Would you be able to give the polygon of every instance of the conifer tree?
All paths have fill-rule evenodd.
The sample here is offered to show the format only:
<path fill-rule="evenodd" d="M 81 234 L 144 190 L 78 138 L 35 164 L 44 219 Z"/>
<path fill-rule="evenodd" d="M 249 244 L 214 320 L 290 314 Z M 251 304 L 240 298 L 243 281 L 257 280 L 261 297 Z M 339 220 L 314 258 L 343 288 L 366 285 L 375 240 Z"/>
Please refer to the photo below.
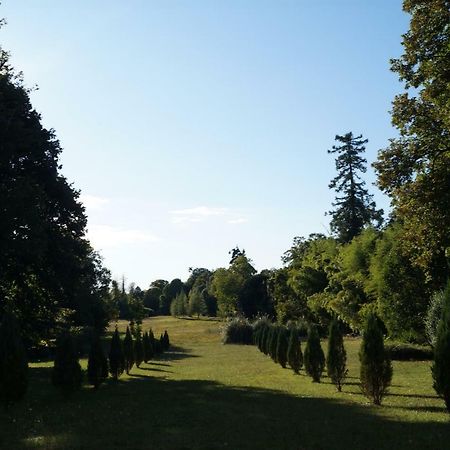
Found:
<path fill-rule="evenodd" d="M 65 332 L 57 338 L 54 365 L 52 375 L 52 383 L 61 389 L 65 395 L 68 395 L 81 387 L 82 379 L 82 371 L 73 339 L 69 332 Z"/>
<path fill-rule="evenodd" d="M 170 346 L 170 341 L 169 336 L 167 330 L 165 330 L 164 335 L 164 347 L 166 351 L 169 350 Z"/>
<path fill-rule="evenodd" d="M 287 357 L 288 362 L 294 373 L 298 374 L 303 364 L 303 353 L 302 355 L 300 340 L 298 330 L 296 327 L 292 327 L 290 332 Z"/>
<path fill-rule="evenodd" d="M 278 335 L 280 331 L 280 327 L 276 325 L 277 326 L 274 326 L 273 332 L 271 337 L 270 348 L 270 355 L 272 359 L 274 362 L 278 362 L 277 359 L 277 351 Z"/>
<path fill-rule="evenodd" d="M 273 325 L 269 325 L 267 328 L 267 330 L 264 337 L 263 347 L 263 351 L 265 355 L 269 355 L 270 349 L 271 335 L 273 332 Z"/>
<path fill-rule="evenodd" d="M 156 341 L 154 337 L 154 333 L 153 333 L 152 329 L 150 329 L 149 334 L 149 343 L 150 341 L 149 350 L 149 360 L 151 360 L 156 354 Z"/>
<path fill-rule="evenodd" d="M 165 343 L 164 336 L 161 332 L 159 340 L 159 345 L 160 353 L 164 353 L 165 349 Z"/>
<path fill-rule="evenodd" d="M 320 382 L 321 377 L 324 369 L 325 363 L 325 357 L 321 346 L 320 339 L 317 329 L 315 325 L 311 325 L 308 330 L 308 335 L 304 355 L 304 361 L 305 369 L 307 374 L 313 378 L 313 382 Z"/>
<path fill-rule="evenodd" d="M 336 387 L 339 392 L 341 391 L 343 382 L 347 373 L 346 364 L 346 352 L 344 346 L 342 333 L 339 326 L 339 322 L 337 320 L 333 320 L 330 324 L 327 357 L 326 362 L 328 375 Z"/>
<path fill-rule="evenodd" d="M 109 356 L 109 369 L 113 379 L 117 381 L 118 379 L 123 373 L 125 369 L 125 358 L 124 353 L 123 346 L 117 327 L 116 328 L 112 338 Z"/>
<path fill-rule="evenodd" d="M 135 363 L 138 368 L 139 368 L 144 358 L 144 350 L 142 338 L 140 332 L 136 335 L 135 348 Z"/>
<path fill-rule="evenodd" d="M 368 315 L 364 329 L 363 338 L 359 354 L 360 362 L 360 378 L 362 391 L 374 404 L 380 405 L 383 398 L 386 394 L 392 378 L 392 365 L 388 355 L 384 347 L 384 341 L 382 331 L 379 325 L 379 321 L 376 315 L 372 313 Z"/>
<path fill-rule="evenodd" d="M 437 393 L 439 395 L 444 399 L 447 410 L 450 412 L 450 280 L 444 292 L 444 304 L 440 322 L 438 326 L 436 339 L 434 349 L 434 363 L 432 367 L 433 382 L 433 386 Z"/>
<path fill-rule="evenodd" d="M 10 404 L 19 400 L 25 395 L 28 384 L 28 365 L 24 348 L 20 334 L 19 326 L 15 317 L 10 311 L 4 313 L 0 326 L 0 402 L 4 404 L 7 409 Z"/>
<path fill-rule="evenodd" d="M 288 332 L 286 328 L 284 327 L 280 327 L 277 340 L 277 351 L 276 349 L 277 356 L 277 362 L 284 368 L 286 367 L 287 361 L 288 339 Z"/>
<path fill-rule="evenodd" d="M 143 359 L 146 364 L 149 361 L 150 357 L 150 352 L 151 354 L 149 347 L 150 343 L 149 336 L 147 331 L 145 331 L 143 335 Z"/>
<path fill-rule="evenodd" d="M 104 353 L 100 337 L 98 333 L 95 333 L 92 339 L 91 344 L 88 360 L 87 374 L 89 383 L 96 389 L 105 381 L 108 376 L 108 362 L 106 357 Z"/>
<path fill-rule="evenodd" d="M 133 339 L 129 327 L 127 327 L 126 334 L 123 344 L 124 351 L 125 365 L 125 370 L 128 375 L 134 364 L 135 360 L 135 352 Z"/>

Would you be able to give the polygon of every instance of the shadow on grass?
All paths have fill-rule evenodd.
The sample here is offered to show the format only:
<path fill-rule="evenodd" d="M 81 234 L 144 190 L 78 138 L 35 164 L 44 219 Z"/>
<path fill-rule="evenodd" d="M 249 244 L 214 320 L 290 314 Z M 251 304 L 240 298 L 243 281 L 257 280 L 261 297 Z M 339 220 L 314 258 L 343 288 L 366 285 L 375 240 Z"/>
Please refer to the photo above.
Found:
<path fill-rule="evenodd" d="M 195 354 L 194 354 L 189 350 L 180 346 L 176 346 L 172 345 L 168 351 L 161 354 L 152 359 L 149 363 L 157 365 L 159 361 L 168 361 L 181 360 L 187 358 L 196 358 L 200 356 Z M 163 365 L 161 363 L 160 363 L 158 364 Z"/>
<path fill-rule="evenodd" d="M 130 378 L 116 382 L 109 381 L 96 392 L 91 388 L 84 388 L 67 401 L 49 384 L 50 368 L 33 368 L 31 372 L 30 391 L 25 400 L 16 406 L 8 416 L 0 411 L 0 448 L 93 449 L 211 450 L 222 449 L 248 450 L 253 449 L 291 450 L 348 449 L 409 449 L 445 449 L 450 441 L 450 427 L 448 423 L 430 422 L 402 422 L 388 419 L 380 415 L 382 408 L 322 398 L 301 398 L 277 391 L 243 387 L 235 388 L 204 380 L 190 380 L 176 381 L 135 374 Z"/>

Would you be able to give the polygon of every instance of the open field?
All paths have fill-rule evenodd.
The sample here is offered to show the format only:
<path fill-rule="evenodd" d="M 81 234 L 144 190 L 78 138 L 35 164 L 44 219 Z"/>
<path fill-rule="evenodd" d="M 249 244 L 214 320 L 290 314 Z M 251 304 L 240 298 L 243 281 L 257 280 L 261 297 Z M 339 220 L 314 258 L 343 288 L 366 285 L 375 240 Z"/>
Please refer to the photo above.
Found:
<path fill-rule="evenodd" d="M 382 407 L 370 406 L 358 390 L 358 339 L 346 340 L 349 363 L 349 376 L 341 394 L 337 393 L 326 377 L 321 384 L 314 384 L 304 374 L 296 375 L 289 369 L 282 369 L 252 346 L 221 345 L 219 330 L 221 322 L 202 320 L 187 320 L 159 317 L 146 320 L 142 329 L 152 326 L 156 336 L 167 328 L 174 348 L 161 358 L 132 371 L 129 377 L 123 376 L 117 384 L 110 380 L 97 392 L 86 386 L 67 401 L 49 382 L 51 367 L 49 363 L 32 364 L 30 388 L 25 400 L 8 413 L 0 412 L 0 449 L 29 448 L 60 449 L 168 449 L 177 450 L 200 449 L 268 449 L 272 450 L 335 449 L 450 449 L 450 420 L 444 409 L 444 402 L 436 396 L 432 386 L 429 362 L 394 362 L 393 386 Z M 121 331 L 127 324 L 120 322 Z"/>

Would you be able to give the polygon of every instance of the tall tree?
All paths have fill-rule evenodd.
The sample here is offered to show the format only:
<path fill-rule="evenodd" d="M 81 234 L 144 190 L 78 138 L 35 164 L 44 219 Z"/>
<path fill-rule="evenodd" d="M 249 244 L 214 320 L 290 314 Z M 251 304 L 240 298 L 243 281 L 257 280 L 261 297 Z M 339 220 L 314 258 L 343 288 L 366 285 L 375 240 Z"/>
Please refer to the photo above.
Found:
<path fill-rule="evenodd" d="M 341 331 L 338 320 L 333 320 L 330 324 L 327 356 L 326 361 L 328 375 L 336 387 L 339 392 L 342 390 L 342 385 L 347 373 L 346 364 L 346 352 L 344 347 L 342 331 Z"/>
<path fill-rule="evenodd" d="M 291 328 L 289 338 L 288 351 L 287 356 L 288 362 L 294 372 L 294 373 L 298 374 L 303 364 L 303 355 L 301 349 L 301 345 L 298 330 L 295 326 Z"/>
<path fill-rule="evenodd" d="M 403 10 L 411 15 L 410 28 L 403 36 L 404 53 L 400 58 L 391 60 L 391 70 L 397 73 L 405 88 L 404 92 L 394 98 L 392 112 L 392 123 L 398 130 L 401 137 L 391 140 L 389 147 L 380 151 L 375 166 L 378 173 L 378 185 L 391 197 L 395 216 L 404 223 L 403 245 L 416 265 L 421 266 L 436 287 L 443 286 L 446 278 L 445 248 L 450 247 L 450 74 L 449 66 L 450 56 L 450 6 L 448 0 L 403 0 Z"/>
<path fill-rule="evenodd" d="M 305 370 L 308 375 L 311 376 L 314 382 L 320 382 L 321 377 L 324 369 L 325 363 L 325 357 L 321 346 L 320 339 L 317 329 L 316 325 L 311 325 L 308 330 L 308 335 L 304 355 L 304 360 Z"/>
<path fill-rule="evenodd" d="M 355 137 L 352 132 L 342 135 L 336 135 L 335 140 L 342 144 L 333 146 L 332 150 L 328 150 L 328 154 L 337 154 L 335 161 L 337 176 L 329 183 L 329 188 L 334 189 L 340 194 L 332 205 L 336 208 L 328 213 L 333 217 L 330 223 L 331 229 L 341 242 L 349 242 L 362 231 L 365 226 L 375 223 L 381 225 L 383 210 L 377 210 L 372 196 L 368 192 L 359 173 L 366 173 L 366 159 L 360 155 L 365 152 L 365 144 L 369 141 L 360 135 Z"/>
<path fill-rule="evenodd" d="M 123 373 L 125 369 L 125 360 L 123 346 L 117 327 L 116 328 L 112 338 L 109 356 L 109 369 L 113 379 L 117 381 L 118 379 Z"/>
<path fill-rule="evenodd" d="M 123 344 L 125 364 L 125 370 L 128 375 L 133 366 L 135 362 L 135 351 L 133 338 L 129 327 L 127 327 L 126 333 Z"/>

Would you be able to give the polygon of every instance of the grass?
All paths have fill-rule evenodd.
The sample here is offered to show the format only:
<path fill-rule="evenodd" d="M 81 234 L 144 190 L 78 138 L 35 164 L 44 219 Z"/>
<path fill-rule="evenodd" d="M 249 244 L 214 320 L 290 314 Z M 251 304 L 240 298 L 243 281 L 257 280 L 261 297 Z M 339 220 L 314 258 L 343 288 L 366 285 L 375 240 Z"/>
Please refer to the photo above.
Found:
<path fill-rule="evenodd" d="M 349 367 L 349 376 L 342 393 L 338 393 L 326 377 L 321 384 L 312 383 L 304 374 L 296 375 L 289 369 L 282 369 L 252 346 L 222 345 L 220 339 L 220 322 L 208 320 L 188 320 L 159 317 L 145 321 L 144 329 L 152 327 L 157 336 L 167 328 L 174 348 L 160 359 L 133 369 L 131 375 L 122 377 L 117 384 L 110 380 L 96 392 L 87 386 L 66 400 L 50 384 L 51 363 L 32 364 L 30 387 L 27 397 L 10 412 L 0 412 L 0 449 L 30 448 L 49 449 L 141 449 L 168 450 L 262 449 L 279 450 L 342 449 L 447 449 L 450 441 L 450 425 L 443 401 L 436 396 L 432 386 L 429 362 L 394 361 L 393 387 L 381 407 L 370 406 L 360 392 L 358 384 L 358 351 L 360 342 L 356 339 L 346 339 Z M 127 324 L 120 322 L 119 329 L 123 332 Z"/>

